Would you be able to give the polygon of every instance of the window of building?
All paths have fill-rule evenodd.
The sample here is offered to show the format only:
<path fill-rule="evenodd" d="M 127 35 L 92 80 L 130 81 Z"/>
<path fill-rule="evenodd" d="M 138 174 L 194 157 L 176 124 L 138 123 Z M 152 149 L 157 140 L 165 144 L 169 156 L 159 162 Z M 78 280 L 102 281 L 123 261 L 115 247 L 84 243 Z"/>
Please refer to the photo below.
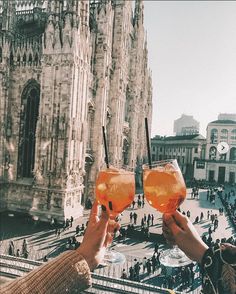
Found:
<path fill-rule="evenodd" d="M 182 161 L 183 165 L 185 162 L 185 158 L 186 157 L 182 156 Z"/>
<path fill-rule="evenodd" d="M 234 160 L 235 162 L 236 158 L 236 148 L 234 147 L 233 146 L 230 150 L 230 160 Z"/>
<path fill-rule="evenodd" d="M 162 147 L 160 147 L 160 152 L 162 152 Z"/>
<path fill-rule="evenodd" d="M 194 152 L 197 153 L 198 153 L 198 148 L 196 148 L 198 147 L 194 148 Z"/>
<path fill-rule="evenodd" d="M 28 85 L 24 88 L 22 96 L 22 107 L 20 125 L 19 145 L 18 154 L 18 162 L 17 171 L 18 177 L 25 177 L 29 178 L 33 177 L 33 173 L 35 158 L 35 151 L 36 131 L 36 127 L 38 118 L 39 104 L 39 100 L 40 94 L 39 85 L 34 81 L 30 81 Z"/>
<path fill-rule="evenodd" d="M 220 154 L 219 160 L 220 159 L 221 161 L 225 161 L 226 159 L 226 154 Z"/>
<path fill-rule="evenodd" d="M 216 160 L 216 151 L 217 151 L 216 147 L 212 146 L 209 151 L 209 159 L 214 160 Z"/>
<path fill-rule="evenodd" d="M 236 140 L 236 129 L 233 129 L 231 132 L 231 138 L 232 140 Z"/>
<path fill-rule="evenodd" d="M 213 182 L 215 179 L 214 180 L 215 175 L 215 171 L 213 170 L 209 170 L 208 179 L 209 182 Z"/>
<path fill-rule="evenodd" d="M 210 138 L 210 142 L 213 144 L 216 144 L 218 140 L 218 130 L 216 129 L 212 129 L 211 132 Z"/>
<path fill-rule="evenodd" d="M 183 147 L 183 152 L 185 152 L 185 147 Z"/>
<path fill-rule="evenodd" d="M 227 141 L 228 139 L 228 130 L 226 129 L 222 129 L 221 132 L 220 139 L 225 140 Z"/>

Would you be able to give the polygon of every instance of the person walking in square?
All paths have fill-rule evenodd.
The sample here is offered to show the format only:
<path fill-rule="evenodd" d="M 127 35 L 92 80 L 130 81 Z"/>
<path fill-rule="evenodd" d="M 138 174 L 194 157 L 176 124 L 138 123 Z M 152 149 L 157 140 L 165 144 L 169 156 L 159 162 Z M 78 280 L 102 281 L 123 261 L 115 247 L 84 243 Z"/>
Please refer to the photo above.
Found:
<path fill-rule="evenodd" d="M 204 217 L 203 211 L 202 213 L 201 211 L 200 217 L 200 221 L 202 221 Z"/>
<path fill-rule="evenodd" d="M 187 217 L 190 218 L 190 211 L 188 209 L 187 213 Z"/>
<path fill-rule="evenodd" d="M 130 213 L 130 223 L 132 223 L 133 217 L 133 213 L 131 211 Z"/>
<path fill-rule="evenodd" d="M 15 256 L 15 248 L 14 243 L 15 242 L 11 241 L 9 243 L 8 255 Z"/>
<path fill-rule="evenodd" d="M 142 261 L 143 272 L 144 274 L 146 269 L 147 263 L 147 259 L 145 256 Z"/>
<path fill-rule="evenodd" d="M 152 213 L 151 218 L 152 227 L 154 224 L 154 215 Z"/>
<path fill-rule="evenodd" d="M 133 216 L 134 220 L 134 223 L 136 226 L 137 222 L 137 215 L 138 217 L 137 213 L 134 212 Z"/>

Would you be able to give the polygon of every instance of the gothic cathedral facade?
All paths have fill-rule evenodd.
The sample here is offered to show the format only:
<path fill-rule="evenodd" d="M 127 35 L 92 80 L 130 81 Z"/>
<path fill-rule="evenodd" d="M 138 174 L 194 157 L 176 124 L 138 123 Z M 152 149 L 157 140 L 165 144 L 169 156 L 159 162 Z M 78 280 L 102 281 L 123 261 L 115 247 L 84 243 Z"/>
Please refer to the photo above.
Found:
<path fill-rule="evenodd" d="M 131 1 L 121 0 L 53 0 L 49 1 L 39 0 L 0 0 L 0 23 L 1 29 L 0 40 L 0 210 L 25 212 L 42 220 L 47 220 L 53 217 L 61 221 L 71 216 L 76 217 L 81 216 L 86 200 L 94 198 L 94 186 L 97 173 L 104 163 L 104 153 L 102 131 L 102 126 L 106 127 L 110 161 L 117 165 L 136 167 L 137 174 L 146 152 L 144 118 L 148 117 L 151 127 L 152 103 L 152 88 L 151 73 L 148 67 L 148 58 L 147 41 L 143 23 L 144 4 L 142 0 L 136 0 L 133 12 Z"/>

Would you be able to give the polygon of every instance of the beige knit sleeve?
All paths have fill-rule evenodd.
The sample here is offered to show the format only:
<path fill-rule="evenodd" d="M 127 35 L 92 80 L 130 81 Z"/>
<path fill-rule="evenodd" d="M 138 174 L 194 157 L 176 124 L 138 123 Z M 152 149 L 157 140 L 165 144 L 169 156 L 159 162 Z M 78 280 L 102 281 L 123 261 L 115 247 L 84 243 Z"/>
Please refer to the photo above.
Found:
<path fill-rule="evenodd" d="M 77 250 L 73 250 L 62 254 L 58 257 L 34 270 L 25 276 L 17 279 L 12 282 L 0 286 L 0 294 L 44 294 L 79 293 L 83 290 L 91 286 L 91 276 L 89 267 L 85 259 L 81 256 Z"/>

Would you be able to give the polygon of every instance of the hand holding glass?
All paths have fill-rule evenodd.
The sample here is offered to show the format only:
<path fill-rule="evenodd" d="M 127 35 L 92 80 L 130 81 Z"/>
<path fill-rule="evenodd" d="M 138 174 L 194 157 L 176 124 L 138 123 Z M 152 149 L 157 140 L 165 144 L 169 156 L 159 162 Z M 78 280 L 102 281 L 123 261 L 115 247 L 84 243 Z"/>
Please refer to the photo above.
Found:
<path fill-rule="evenodd" d="M 179 207 L 186 197 L 186 186 L 180 169 L 176 160 L 175 159 L 171 160 L 160 161 L 155 163 L 150 166 L 146 165 L 143 166 L 144 170 L 143 178 L 144 188 L 144 193 L 147 200 L 150 205 L 159 211 L 163 213 L 172 213 Z M 160 261 L 165 265 L 170 266 L 183 266 L 190 263 L 190 261 L 184 253 L 178 249 L 175 248 L 171 250 L 164 251 L 160 257 Z"/>
<path fill-rule="evenodd" d="M 121 169 L 111 167 L 106 169 L 99 172 L 96 183 L 96 198 L 99 204 L 105 206 L 111 220 L 114 221 L 118 215 L 124 211 L 133 202 L 135 194 L 135 180 L 133 172 Z M 125 256 L 115 251 L 106 253 L 104 260 L 114 263 L 123 263 L 125 260 Z"/>

